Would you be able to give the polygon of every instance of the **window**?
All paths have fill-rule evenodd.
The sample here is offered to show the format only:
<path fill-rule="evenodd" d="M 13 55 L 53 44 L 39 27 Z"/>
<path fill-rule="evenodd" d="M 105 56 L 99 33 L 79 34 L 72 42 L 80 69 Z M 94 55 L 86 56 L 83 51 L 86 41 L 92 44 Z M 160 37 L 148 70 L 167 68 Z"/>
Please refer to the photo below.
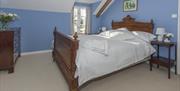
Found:
<path fill-rule="evenodd" d="M 74 7 L 73 19 L 73 23 L 74 31 L 75 32 L 82 34 L 85 34 L 86 32 L 87 18 L 86 10 L 87 12 L 86 8 L 82 7 Z"/>

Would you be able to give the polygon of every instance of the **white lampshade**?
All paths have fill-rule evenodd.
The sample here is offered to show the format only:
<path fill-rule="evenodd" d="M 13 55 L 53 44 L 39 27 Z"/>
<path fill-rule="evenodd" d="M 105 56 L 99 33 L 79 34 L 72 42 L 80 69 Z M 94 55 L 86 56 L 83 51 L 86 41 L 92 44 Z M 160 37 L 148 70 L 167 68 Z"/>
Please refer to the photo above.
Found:
<path fill-rule="evenodd" d="M 159 27 L 158 29 L 157 27 L 156 34 L 158 35 L 162 35 L 166 34 L 165 28 L 161 27 Z"/>

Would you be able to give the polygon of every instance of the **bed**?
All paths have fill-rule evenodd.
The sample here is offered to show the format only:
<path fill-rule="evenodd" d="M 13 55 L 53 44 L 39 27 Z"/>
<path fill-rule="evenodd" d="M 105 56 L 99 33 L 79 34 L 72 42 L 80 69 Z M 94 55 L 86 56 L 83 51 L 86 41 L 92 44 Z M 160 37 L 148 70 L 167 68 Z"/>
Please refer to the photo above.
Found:
<path fill-rule="evenodd" d="M 97 41 L 93 41 L 92 42 L 93 38 L 99 39 L 98 43 L 102 42 L 102 43 L 106 44 L 107 43 L 106 39 L 102 38 L 96 35 L 92 36 L 86 36 L 83 37 L 84 39 L 88 37 L 89 38 L 90 37 L 90 39 L 87 43 L 87 40 L 82 41 L 80 36 L 79 39 L 76 32 L 73 37 L 71 37 L 62 33 L 57 31 L 57 28 L 55 28 L 54 33 L 54 43 L 53 54 L 52 52 L 53 59 L 57 64 L 64 76 L 69 86 L 70 91 L 79 91 L 82 86 L 87 83 L 96 79 L 103 78 L 107 76 L 109 76 L 109 74 L 113 74 L 119 71 L 120 70 L 127 68 L 145 61 L 141 61 L 148 57 L 154 52 L 151 47 L 150 44 L 143 42 L 141 46 L 131 45 L 128 43 L 135 43 L 130 40 L 120 42 L 116 40 L 113 40 L 109 41 L 111 39 L 107 39 L 109 45 L 107 45 L 112 47 L 110 48 L 108 47 L 109 50 L 106 54 L 106 51 L 98 51 L 99 53 L 95 52 L 91 50 L 85 50 L 82 48 L 86 48 L 81 44 L 86 44 L 86 46 L 91 45 L 90 43 L 96 42 Z M 112 29 L 117 29 L 126 27 L 129 31 L 140 31 L 150 33 L 154 32 L 153 31 L 154 25 L 152 20 L 149 22 L 143 22 L 135 21 L 135 18 L 133 18 L 129 15 L 125 17 L 124 17 L 122 21 L 118 22 L 116 22 L 112 21 Z M 143 49 L 142 47 L 147 47 L 151 49 L 147 51 L 151 51 L 149 55 L 148 53 L 144 58 L 144 56 L 139 58 L 137 57 L 135 61 L 132 62 L 133 58 L 130 62 L 123 61 L 123 65 L 122 66 L 122 62 L 117 63 L 116 59 L 120 59 L 120 57 L 124 58 L 123 56 L 138 54 L 138 52 L 141 56 L 143 51 L 139 51 L 139 49 Z M 131 48 L 132 47 L 139 47 L 139 48 L 134 54 L 133 52 L 126 55 L 121 51 L 127 51 L 125 52 L 131 51 Z M 111 57 L 110 53 L 113 51 L 117 51 Z M 127 49 L 127 45 L 132 46 L 128 48 Z M 98 67 L 98 65 L 102 64 L 103 62 L 103 65 Z M 115 61 L 110 62 L 109 60 L 113 60 Z M 137 39 L 139 43 L 141 40 Z M 92 59 L 94 58 L 100 58 L 98 59 Z M 87 55 L 91 55 L 92 56 L 87 56 Z M 126 46 L 126 48 L 122 47 Z M 142 46 L 145 45 L 147 46 Z M 118 51 L 115 50 L 117 49 Z M 122 50 L 125 49 L 127 50 Z M 119 56 L 116 55 L 118 54 Z"/>

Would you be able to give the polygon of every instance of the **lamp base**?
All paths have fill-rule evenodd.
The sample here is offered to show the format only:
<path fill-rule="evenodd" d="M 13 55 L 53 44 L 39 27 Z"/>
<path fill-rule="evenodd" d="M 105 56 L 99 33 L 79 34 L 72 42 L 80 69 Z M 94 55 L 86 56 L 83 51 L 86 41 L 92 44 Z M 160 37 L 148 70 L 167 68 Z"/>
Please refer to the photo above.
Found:
<path fill-rule="evenodd" d="M 158 41 L 163 41 L 164 37 L 163 35 L 158 35 L 157 38 Z"/>
<path fill-rule="evenodd" d="M 165 37 L 164 42 L 172 42 L 167 38 L 166 39 Z"/>

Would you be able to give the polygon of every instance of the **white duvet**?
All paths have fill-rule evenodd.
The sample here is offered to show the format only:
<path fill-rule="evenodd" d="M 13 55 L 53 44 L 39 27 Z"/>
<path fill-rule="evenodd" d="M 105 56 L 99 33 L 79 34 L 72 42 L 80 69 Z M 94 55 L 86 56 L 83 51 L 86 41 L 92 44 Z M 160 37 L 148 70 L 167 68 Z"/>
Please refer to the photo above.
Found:
<path fill-rule="evenodd" d="M 126 34 L 128 33 L 124 32 L 117 35 L 117 32 L 115 36 L 105 36 L 101 34 L 99 35 L 90 35 L 82 36 L 78 39 L 80 40 L 79 47 L 76 59 L 76 63 L 77 67 L 75 77 L 78 77 L 79 86 L 90 80 L 113 72 L 124 68 L 128 66 L 136 63 L 148 57 L 153 53 L 155 52 L 155 49 L 148 43 L 136 37 L 131 34 Z"/>

